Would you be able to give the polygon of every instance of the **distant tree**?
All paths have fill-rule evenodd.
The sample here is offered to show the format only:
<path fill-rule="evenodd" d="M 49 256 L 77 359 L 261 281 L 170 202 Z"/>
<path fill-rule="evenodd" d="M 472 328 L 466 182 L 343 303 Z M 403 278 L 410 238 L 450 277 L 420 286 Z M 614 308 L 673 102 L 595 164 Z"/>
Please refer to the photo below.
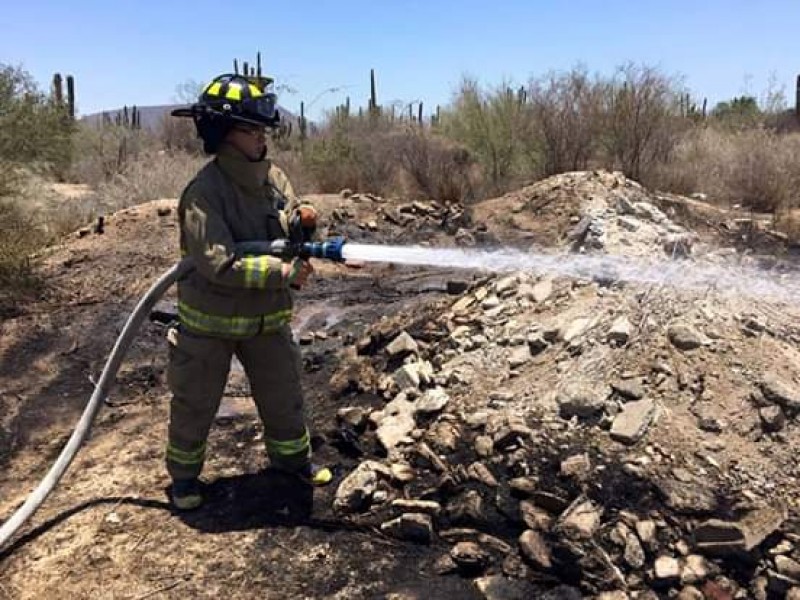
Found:
<path fill-rule="evenodd" d="M 30 74 L 19 67 L 0 64 L 0 160 L 18 163 L 35 163 L 54 168 L 58 173 L 69 164 L 71 148 L 71 135 L 74 129 L 74 125 L 68 116 L 66 106 L 49 97 L 40 91 Z"/>
<path fill-rule="evenodd" d="M 743 95 L 732 99 L 728 101 L 719 102 L 712 111 L 712 116 L 723 122 L 731 124 L 748 125 L 754 124 L 762 115 L 756 97 Z"/>

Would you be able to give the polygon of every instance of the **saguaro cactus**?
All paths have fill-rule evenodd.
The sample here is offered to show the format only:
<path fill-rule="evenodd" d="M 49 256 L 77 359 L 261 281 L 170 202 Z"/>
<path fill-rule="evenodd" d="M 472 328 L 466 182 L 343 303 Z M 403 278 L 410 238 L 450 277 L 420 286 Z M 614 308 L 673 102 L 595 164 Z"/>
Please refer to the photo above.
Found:
<path fill-rule="evenodd" d="M 800 120 L 800 75 L 798 75 L 796 85 L 796 102 L 795 109 L 796 115 Z"/>
<path fill-rule="evenodd" d="M 53 75 L 53 92 L 55 101 L 57 106 L 61 107 L 63 103 L 63 85 L 62 78 L 59 72 Z"/>
<path fill-rule="evenodd" d="M 307 134 L 307 128 L 304 110 L 304 102 L 301 101 L 300 108 L 300 116 L 299 123 L 300 137 L 301 141 L 305 141 Z"/>
<path fill-rule="evenodd" d="M 369 108 L 371 113 L 377 113 L 377 97 L 376 86 L 375 73 L 374 69 L 370 69 L 370 95 Z"/>
<path fill-rule="evenodd" d="M 75 116 L 75 93 L 74 78 L 72 75 L 68 75 L 66 79 L 67 85 L 67 94 L 68 114 L 70 119 L 74 120 Z"/>

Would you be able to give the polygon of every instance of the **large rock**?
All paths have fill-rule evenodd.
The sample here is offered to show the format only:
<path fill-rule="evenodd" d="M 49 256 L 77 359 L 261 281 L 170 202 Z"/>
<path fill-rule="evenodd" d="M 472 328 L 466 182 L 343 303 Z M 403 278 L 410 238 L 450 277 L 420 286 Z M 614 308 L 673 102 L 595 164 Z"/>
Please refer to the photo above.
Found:
<path fill-rule="evenodd" d="M 571 539 L 580 540 L 586 540 L 591 539 L 599 527 L 604 509 L 586 497 L 578 497 L 561 516 L 557 522 L 556 529 Z"/>
<path fill-rule="evenodd" d="M 439 515 L 441 511 L 441 506 L 438 502 L 430 500 L 400 499 L 396 499 L 392 501 L 391 506 L 406 514 L 417 513 L 427 514 L 435 517 Z"/>
<path fill-rule="evenodd" d="M 532 529 L 528 529 L 522 533 L 519 539 L 519 544 L 522 555 L 537 569 L 549 570 L 552 566 L 552 560 L 551 551 L 540 533 Z"/>
<path fill-rule="evenodd" d="M 447 517 L 454 523 L 459 523 L 468 525 L 481 524 L 487 520 L 484 511 L 483 499 L 477 491 L 473 490 L 469 490 L 451 500 L 447 507 Z"/>
<path fill-rule="evenodd" d="M 630 568 L 639 569 L 644 565 L 645 559 L 645 553 L 641 543 L 635 534 L 631 532 L 626 537 L 623 557 L 625 562 Z"/>
<path fill-rule="evenodd" d="M 487 466 L 480 462 L 473 462 L 467 469 L 467 475 L 472 479 L 481 483 L 482 483 L 488 487 L 495 488 L 499 486 L 499 483 Z"/>
<path fill-rule="evenodd" d="M 381 444 L 387 452 L 391 452 L 399 443 L 408 441 L 408 437 L 415 427 L 416 424 L 412 414 L 402 413 L 383 418 L 376 432 L 376 436 Z"/>
<path fill-rule="evenodd" d="M 558 336 L 560 340 L 567 343 L 571 342 L 586 331 L 592 323 L 592 319 L 588 318 L 578 318 L 563 326 L 559 331 Z"/>
<path fill-rule="evenodd" d="M 800 583 L 800 562 L 796 561 L 789 557 L 781 555 L 775 558 L 776 570 L 782 575 L 791 579 L 796 583 Z"/>
<path fill-rule="evenodd" d="M 671 479 L 665 479 L 656 482 L 656 486 L 663 496 L 668 506 L 677 512 L 684 514 L 706 514 L 714 511 L 718 505 L 717 499 L 712 488 L 699 482 L 687 481 L 678 481 Z"/>
<path fill-rule="evenodd" d="M 759 508 L 753 511 L 738 521 L 725 521 L 717 519 L 711 519 L 698 525 L 694 531 L 695 547 L 700 552 L 711 555 L 719 555 L 734 554 L 751 551 L 767 537 L 780 528 L 787 517 L 786 507 L 781 506 Z"/>
<path fill-rule="evenodd" d="M 800 390 L 795 386 L 791 385 L 784 380 L 773 374 L 767 374 L 762 379 L 759 386 L 765 398 L 769 401 L 780 406 L 791 415 L 800 412 Z"/>
<path fill-rule="evenodd" d="M 474 580 L 476 586 L 486 600 L 527 600 L 536 598 L 538 589 L 532 584 L 526 581 L 517 579 L 513 579 L 500 575 L 492 575 Z"/>
<path fill-rule="evenodd" d="M 611 383 L 611 388 L 620 396 L 626 400 L 638 400 L 644 397 L 645 391 L 640 379 L 634 378 L 629 379 L 621 379 Z"/>
<path fill-rule="evenodd" d="M 545 302 L 551 295 L 553 291 L 553 284 L 551 279 L 545 279 L 532 286 L 531 295 L 534 301 L 540 304 Z"/>
<path fill-rule="evenodd" d="M 759 409 L 759 414 L 762 424 L 763 429 L 768 432 L 776 432 L 782 430 L 786 420 L 782 408 L 779 406 L 770 406 Z"/>
<path fill-rule="evenodd" d="M 679 560 L 670 556 L 660 556 L 655 560 L 654 570 L 655 578 L 660 582 L 678 581 L 681 572 Z"/>
<path fill-rule="evenodd" d="M 681 584 L 690 584 L 699 583 L 707 578 L 710 572 L 708 563 L 704 557 L 700 555 L 690 555 L 685 558 L 681 571 Z"/>
<path fill-rule="evenodd" d="M 572 478 L 578 481 L 584 481 L 591 473 L 592 465 L 588 453 L 583 454 L 571 456 L 561 462 L 560 467 L 560 473 L 562 476 Z"/>
<path fill-rule="evenodd" d="M 529 501 L 523 499 L 519 505 L 520 513 L 523 521 L 528 528 L 539 531 L 548 532 L 552 527 L 553 523 L 553 519 L 548 512 Z"/>
<path fill-rule="evenodd" d="M 707 343 L 706 338 L 692 327 L 684 323 L 675 323 L 669 327 L 667 334 L 672 345 L 681 350 L 686 351 L 692 350 L 700 347 Z"/>
<path fill-rule="evenodd" d="M 451 549 L 450 556 L 463 573 L 474 574 L 482 572 L 488 564 L 490 559 L 490 555 L 476 543 L 472 541 L 463 541 L 458 543 Z"/>
<path fill-rule="evenodd" d="M 562 417 L 568 419 L 574 416 L 581 418 L 588 418 L 600 413 L 604 409 L 607 392 L 605 386 L 581 381 L 570 381 L 556 394 L 556 401 L 559 406 L 559 412 Z"/>
<path fill-rule="evenodd" d="M 418 353 L 419 350 L 417 342 L 405 331 L 403 331 L 386 346 L 386 351 L 390 356 L 394 356 L 414 353 Z"/>
<path fill-rule="evenodd" d="M 528 345 L 522 345 L 514 348 L 511 352 L 508 360 L 510 369 L 516 369 L 523 366 L 531 360 L 532 356 Z"/>
<path fill-rule="evenodd" d="M 402 390 L 409 388 L 418 388 L 421 383 L 429 383 L 433 376 L 433 366 L 427 361 L 421 361 L 419 362 L 407 363 L 395 371 L 392 376 L 399 389 Z"/>
<path fill-rule="evenodd" d="M 626 344 L 629 340 L 632 334 L 632 325 L 627 317 L 623 316 L 614 321 L 607 335 L 609 341 L 622 345 Z"/>
<path fill-rule="evenodd" d="M 373 495 L 377 488 L 378 478 L 370 460 L 362 463 L 342 481 L 337 490 L 333 504 L 336 510 L 344 512 L 355 512 L 367 508 Z"/>
<path fill-rule="evenodd" d="M 440 386 L 432 389 L 426 390 L 424 394 L 414 404 L 415 413 L 428 414 L 439 412 L 447 405 L 450 399 L 447 393 Z"/>
<path fill-rule="evenodd" d="M 404 514 L 397 518 L 381 524 L 381 531 L 396 538 L 409 541 L 428 544 L 432 541 L 434 530 L 432 517 L 428 515 L 419 513 L 412 513 L 408 514 Z"/>
<path fill-rule="evenodd" d="M 612 438 L 626 444 L 633 444 L 643 437 L 654 418 L 656 409 L 654 401 L 650 399 L 643 399 L 625 404 L 622 410 L 615 418 L 613 422 L 610 434 Z"/>

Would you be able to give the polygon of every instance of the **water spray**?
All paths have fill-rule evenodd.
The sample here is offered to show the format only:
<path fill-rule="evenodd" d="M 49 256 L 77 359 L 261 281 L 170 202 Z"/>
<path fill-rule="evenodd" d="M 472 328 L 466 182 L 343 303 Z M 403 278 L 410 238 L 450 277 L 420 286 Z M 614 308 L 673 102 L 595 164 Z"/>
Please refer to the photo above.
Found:
<path fill-rule="evenodd" d="M 797 272 L 773 273 L 752 267 L 704 264 L 683 259 L 639 260 L 617 255 L 567 254 L 551 254 L 510 250 L 485 251 L 472 249 L 390 246 L 349 243 L 342 244 L 340 251 L 343 261 L 385 262 L 397 264 L 461 269 L 500 273 L 509 272 L 526 272 L 537 275 L 546 275 L 593 280 L 606 283 L 659 284 L 684 289 L 712 289 L 723 294 L 796 304 L 800 302 L 800 276 Z"/>
<path fill-rule="evenodd" d="M 609 282 L 655 283 L 684 288 L 713 288 L 719 292 L 795 304 L 800 297 L 800 277 L 797 273 L 771 274 L 754 268 L 696 264 L 685 261 L 665 260 L 644 263 L 620 256 L 607 255 L 551 254 L 505 250 L 489 251 L 466 249 L 391 246 L 351 243 L 340 237 L 319 241 L 310 241 L 310 231 L 298 231 L 287 239 L 265 242 L 246 242 L 237 245 L 237 255 L 266 254 L 287 260 L 316 258 L 338 262 L 357 261 L 465 269 L 500 273 L 525 271 L 530 273 L 591 279 Z M 156 303 L 171 285 L 194 269 L 191 259 L 186 258 L 163 274 L 139 301 L 127 321 L 108 358 L 96 387 L 70 439 L 47 474 L 26 500 L 0 527 L 0 548 L 5 545 L 21 526 L 39 507 L 57 485 L 88 435 L 93 421 L 108 393 L 121 363 L 139 328 Z"/>

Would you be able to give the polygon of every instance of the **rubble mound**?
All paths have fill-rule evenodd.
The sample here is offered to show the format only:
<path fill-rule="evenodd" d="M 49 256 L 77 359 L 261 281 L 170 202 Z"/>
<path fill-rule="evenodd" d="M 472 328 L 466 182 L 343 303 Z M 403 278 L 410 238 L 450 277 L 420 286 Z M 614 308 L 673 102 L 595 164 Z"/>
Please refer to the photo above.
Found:
<path fill-rule="evenodd" d="M 361 495 L 356 517 L 402 539 L 450 546 L 438 562 L 438 572 L 472 578 L 483 593 L 495 586 L 511 590 L 509 597 L 543 594 L 542 582 L 559 597 L 635 598 L 673 596 L 684 598 L 782 597 L 800 594 L 800 580 L 786 573 L 800 564 L 800 469 L 794 457 L 800 446 L 800 334 L 797 307 L 719 295 L 710 290 L 676 290 L 662 285 L 634 286 L 612 281 L 574 280 L 519 273 L 481 279 L 456 300 L 439 301 L 383 320 L 355 344 L 336 375 L 360 373 L 336 400 L 349 403 L 341 414 L 353 415 L 361 397 L 383 398 L 385 405 L 364 410 L 357 425 L 341 419 L 337 435 L 356 442 L 377 483 Z M 657 196 L 617 173 L 592 172 L 563 174 L 473 209 L 475 223 L 505 205 L 515 226 L 523 228 L 525 218 L 558 210 L 570 223 L 555 238 L 565 251 L 683 259 L 712 241 L 674 222 L 657 204 Z M 345 506 L 359 469 L 340 488 Z"/>
<path fill-rule="evenodd" d="M 449 545 L 438 566 L 440 573 L 474 577 L 476 585 L 531 586 L 542 583 L 577 586 L 573 593 L 616 598 L 678 593 L 687 598 L 719 593 L 724 597 L 772 597 L 799 584 L 787 574 L 787 565 L 798 565 L 800 470 L 793 456 L 800 446 L 798 335 L 789 330 L 766 332 L 775 318 L 713 299 L 605 288 L 590 282 L 540 280 L 524 273 L 484 281 L 455 301 L 444 301 L 384 320 L 357 342 L 338 373 L 360 373 L 344 393 L 340 385 L 331 388 L 342 407 L 337 438 L 356 440 L 364 461 L 339 487 L 340 509 L 401 539 Z M 385 404 L 375 410 L 358 405 L 359 397 L 383 397 Z"/>

